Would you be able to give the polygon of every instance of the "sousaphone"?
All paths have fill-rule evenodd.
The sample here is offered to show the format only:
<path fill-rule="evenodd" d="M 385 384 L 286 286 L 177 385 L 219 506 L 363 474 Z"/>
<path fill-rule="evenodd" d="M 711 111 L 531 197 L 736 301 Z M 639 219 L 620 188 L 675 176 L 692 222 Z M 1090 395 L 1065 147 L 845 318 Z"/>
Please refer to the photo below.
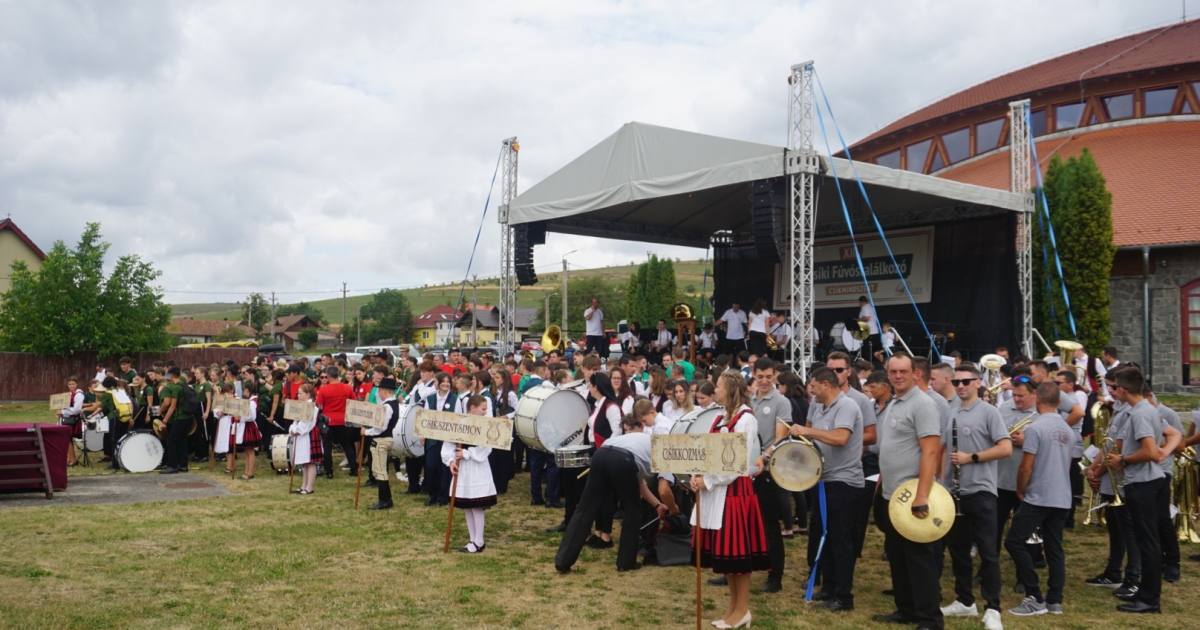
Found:
<path fill-rule="evenodd" d="M 551 325 L 546 328 L 541 341 L 542 349 L 543 353 L 548 353 L 554 350 L 561 352 L 565 351 L 566 345 L 561 328 L 556 325 Z"/>

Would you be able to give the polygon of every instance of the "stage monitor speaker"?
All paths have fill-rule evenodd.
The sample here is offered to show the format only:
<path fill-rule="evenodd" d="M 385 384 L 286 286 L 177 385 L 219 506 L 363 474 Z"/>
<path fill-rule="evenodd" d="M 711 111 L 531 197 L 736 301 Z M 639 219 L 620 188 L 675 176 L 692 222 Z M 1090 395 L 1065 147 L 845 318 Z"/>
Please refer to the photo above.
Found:
<path fill-rule="evenodd" d="M 777 262 L 785 259 L 785 236 L 788 205 L 787 199 L 786 178 L 778 178 L 752 181 L 752 227 L 755 249 L 762 260 Z"/>

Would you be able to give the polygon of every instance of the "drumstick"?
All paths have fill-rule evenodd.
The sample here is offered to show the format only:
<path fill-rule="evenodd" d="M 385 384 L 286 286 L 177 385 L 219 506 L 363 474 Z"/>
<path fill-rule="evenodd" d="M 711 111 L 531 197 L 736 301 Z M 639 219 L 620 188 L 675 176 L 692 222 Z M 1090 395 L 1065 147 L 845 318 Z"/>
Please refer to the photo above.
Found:
<path fill-rule="evenodd" d="M 364 467 L 363 454 L 363 448 L 365 440 L 365 428 L 360 428 L 360 444 L 358 450 L 358 466 L 356 482 L 355 498 L 354 509 L 358 510 L 361 481 L 362 468 Z M 332 457 L 330 457 L 330 461 L 332 461 Z"/>
<path fill-rule="evenodd" d="M 661 519 L 657 516 L 654 520 L 642 526 L 640 529 L 644 529 L 660 521 Z"/>
<path fill-rule="evenodd" d="M 448 553 L 449 549 L 455 499 L 458 473 L 454 473 L 452 477 L 452 484 L 449 501 L 448 519 L 444 547 L 444 553 Z"/>
<path fill-rule="evenodd" d="M 693 533 L 695 545 L 696 590 L 696 620 L 697 630 L 702 630 L 702 596 L 701 547 L 702 541 L 700 523 L 701 525 L 701 502 L 700 491 L 695 492 L 696 506 L 696 525 L 693 529 Z"/>
<path fill-rule="evenodd" d="M 581 479 L 585 476 L 590 472 L 590 466 L 577 476 L 577 479 Z"/>
<path fill-rule="evenodd" d="M 293 483 L 293 479 L 295 466 L 295 462 L 297 455 L 297 449 L 293 445 L 292 452 L 291 464 L 289 468 L 289 485 L 288 494 L 290 495 L 292 493 Z M 285 453 L 286 451 L 286 441 L 285 443 Z"/>

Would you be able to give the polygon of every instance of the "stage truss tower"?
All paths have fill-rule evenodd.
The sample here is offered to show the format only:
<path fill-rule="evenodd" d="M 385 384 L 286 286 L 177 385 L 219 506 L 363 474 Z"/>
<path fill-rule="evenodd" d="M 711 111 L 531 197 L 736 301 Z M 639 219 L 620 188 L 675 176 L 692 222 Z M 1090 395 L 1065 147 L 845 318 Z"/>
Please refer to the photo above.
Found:
<path fill-rule="evenodd" d="M 1021 303 L 1020 341 L 1023 355 L 1033 357 L 1032 328 L 1033 309 L 1032 300 L 1033 289 L 1032 278 L 1032 224 L 1036 206 L 1031 180 L 1031 169 L 1040 167 L 1032 162 L 1032 149 L 1027 116 L 1030 106 L 1030 99 L 1010 103 L 1010 140 L 1011 192 L 1021 195 L 1023 200 L 1023 208 L 1017 218 L 1016 243 L 1018 285 Z"/>
<path fill-rule="evenodd" d="M 518 154 L 519 145 L 515 136 L 502 141 L 502 178 L 501 203 L 497 212 L 501 233 L 501 265 L 499 279 L 499 339 L 501 350 L 501 356 L 509 352 L 516 352 L 517 345 L 515 317 L 517 284 L 515 276 L 513 230 L 509 223 L 509 213 L 510 205 L 517 195 Z"/>
<path fill-rule="evenodd" d="M 813 62 L 809 61 L 792 66 L 789 81 L 789 118 L 786 166 L 790 184 L 788 234 L 788 250 L 791 308 L 791 323 L 793 334 L 789 340 L 787 353 L 789 360 L 802 379 L 806 379 L 813 360 L 813 348 L 810 341 L 814 324 L 813 251 L 816 213 L 815 178 L 819 171 L 819 159 L 814 149 L 816 108 L 813 85 Z"/>

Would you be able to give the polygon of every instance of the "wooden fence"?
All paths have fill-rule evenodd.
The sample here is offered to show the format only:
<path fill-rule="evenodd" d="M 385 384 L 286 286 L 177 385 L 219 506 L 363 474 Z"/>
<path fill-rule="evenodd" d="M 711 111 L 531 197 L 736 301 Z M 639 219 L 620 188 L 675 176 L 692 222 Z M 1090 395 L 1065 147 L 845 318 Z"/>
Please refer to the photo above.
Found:
<path fill-rule="evenodd" d="M 98 359 L 95 352 L 77 352 L 68 356 L 38 356 L 33 354 L 0 352 L 0 400 L 46 400 L 50 395 L 66 391 L 66 380 L 73 375 L 81 379 L 80 387 L 85 387 L 87 382 L 94 377 L 98 363 L 117 372 L 117 357 Z M 199 363 L 207 366 L 216 363 L 223 364 L 227 358 L 241 364 L 251 361 L 257 356 L 257 348 L 174 348 L 164 353 L 141 353 L 130 356 L 134 361 L 133 367 L 140 372 L 150 367 L 153 362 L 173 360 L 182 367 Z"/>

